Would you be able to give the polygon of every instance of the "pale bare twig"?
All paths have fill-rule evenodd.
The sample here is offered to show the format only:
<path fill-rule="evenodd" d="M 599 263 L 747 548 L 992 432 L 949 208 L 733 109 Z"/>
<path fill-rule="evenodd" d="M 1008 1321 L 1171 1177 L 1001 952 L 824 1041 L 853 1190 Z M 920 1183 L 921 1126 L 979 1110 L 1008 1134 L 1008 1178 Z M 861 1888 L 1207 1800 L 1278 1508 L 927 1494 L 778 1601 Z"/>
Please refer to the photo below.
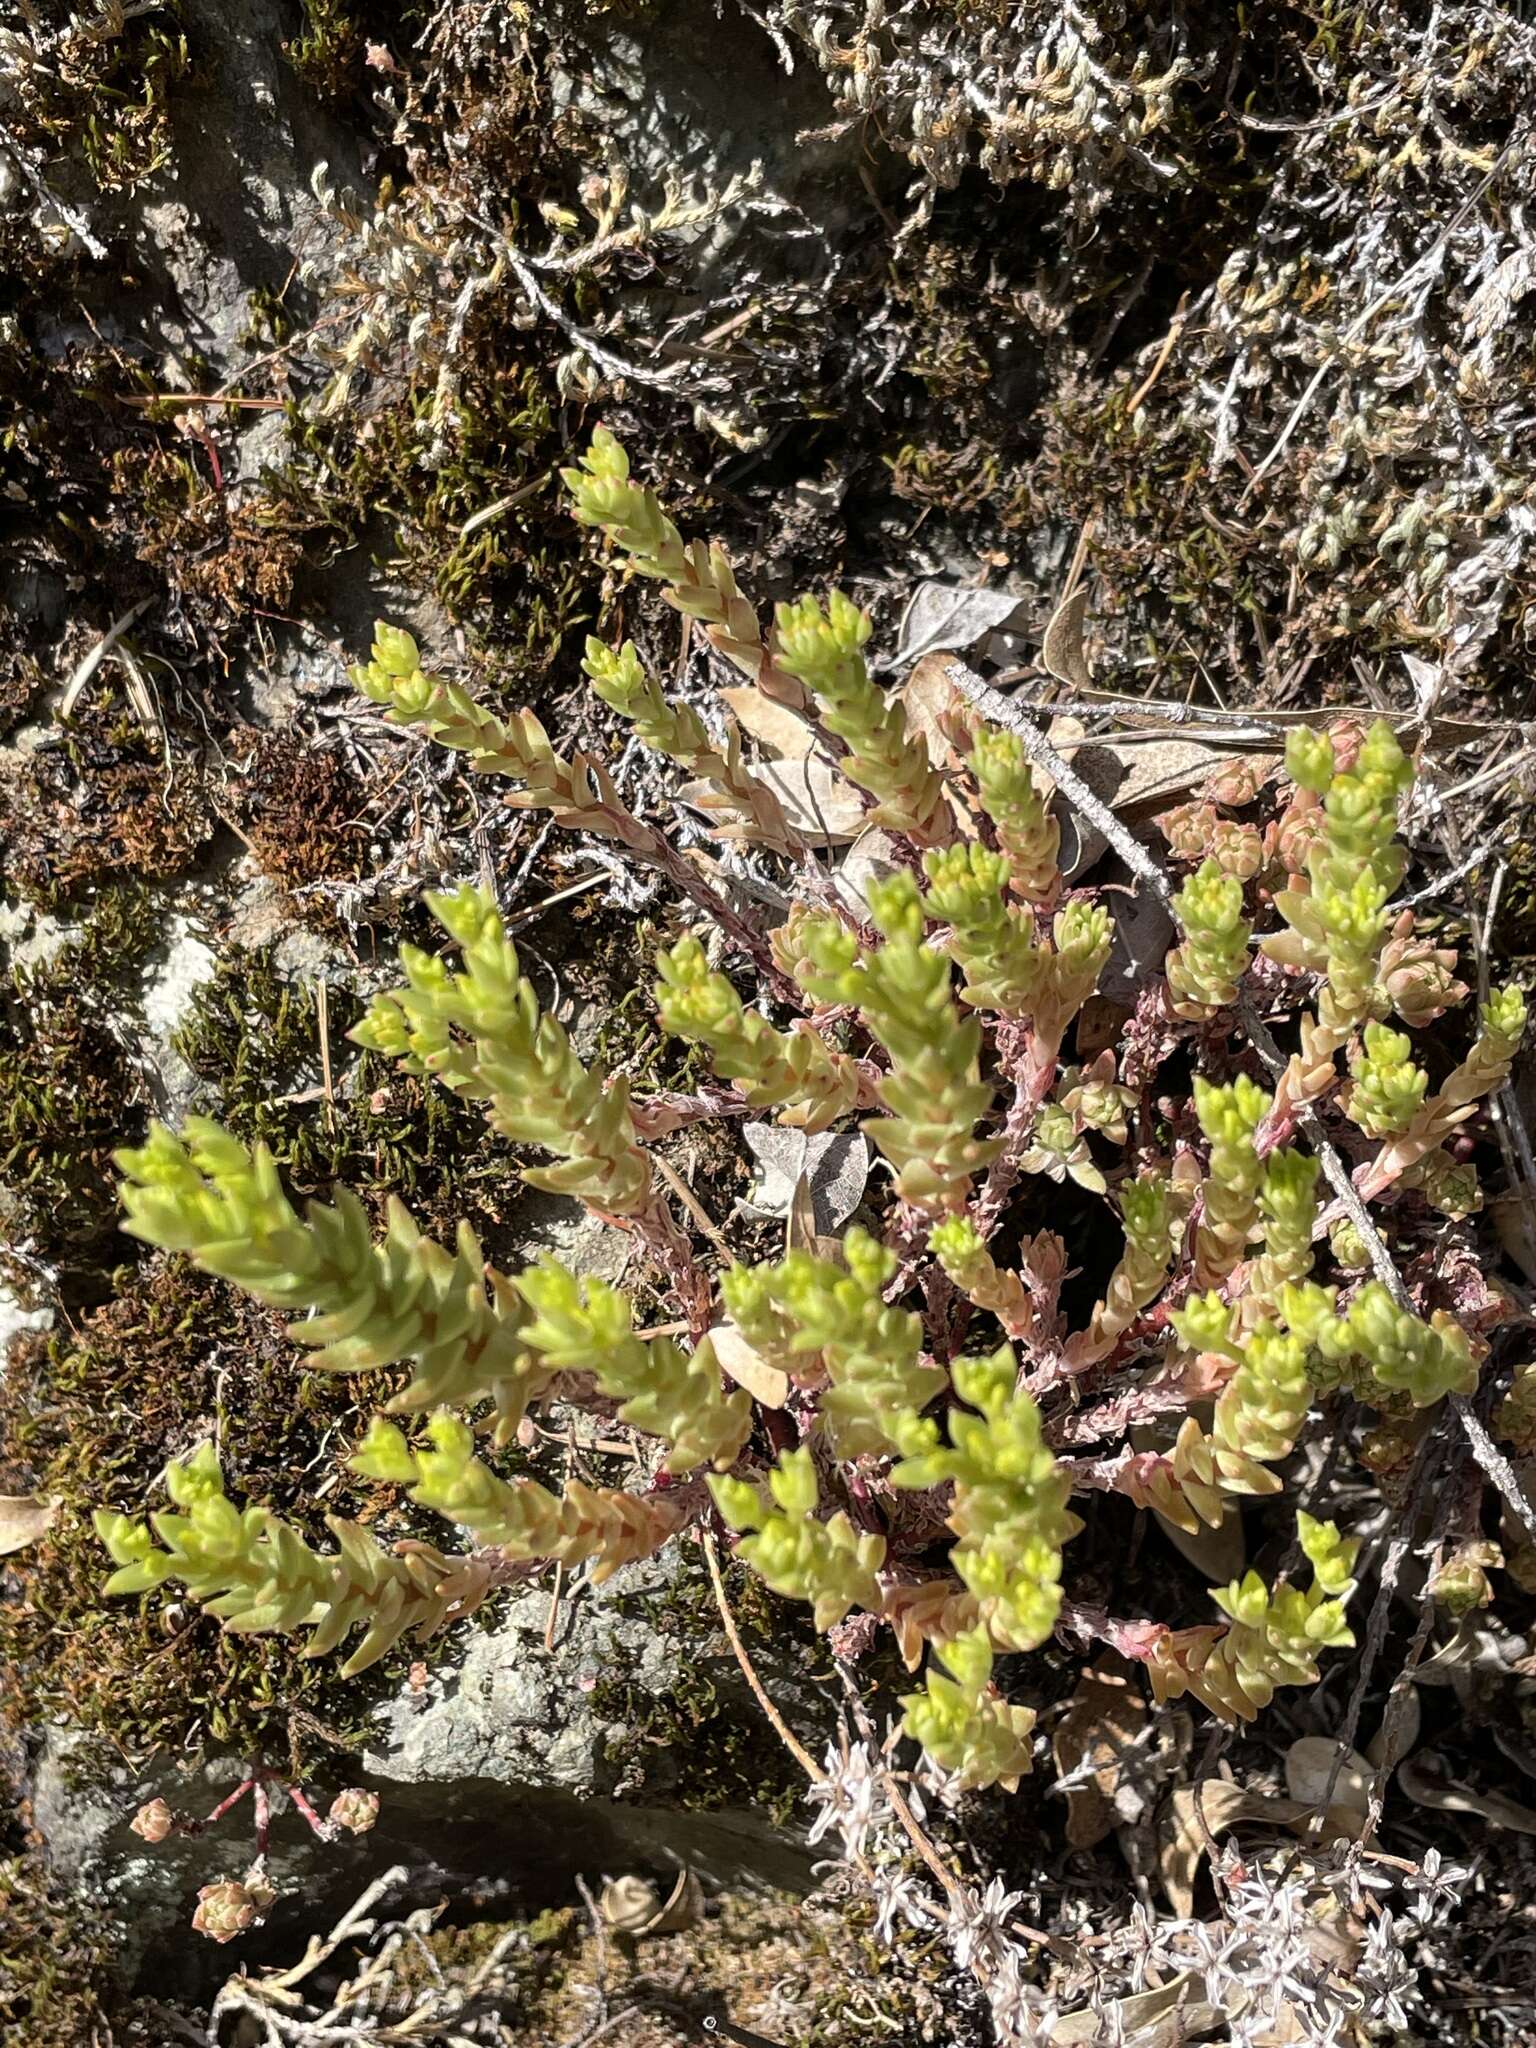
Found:
<path fill-rule="evenodd" d="M 827 1774 L 787 1724 L 764 1688 L 743 1643 L 727 1598 L 716 1542 L 712 1535 L 705 1531 L 702 1540 L 718 1610 L 734 1656 L 750 1688 L 773 1728 L 813 1782 L 821 1782 Z"/>

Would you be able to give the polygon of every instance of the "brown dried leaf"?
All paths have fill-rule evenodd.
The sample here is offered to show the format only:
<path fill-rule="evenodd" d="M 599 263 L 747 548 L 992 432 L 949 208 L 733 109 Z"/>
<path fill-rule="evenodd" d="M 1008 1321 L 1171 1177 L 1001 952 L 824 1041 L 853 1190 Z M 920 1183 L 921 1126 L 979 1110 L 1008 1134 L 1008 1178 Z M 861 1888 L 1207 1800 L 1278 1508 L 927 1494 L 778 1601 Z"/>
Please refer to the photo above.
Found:
<path fill-rule="evenodd" d="M 60 1504 L 58 1500 L 46 1501 L 32 1495 L 8 1496 L 0 1495 L 0 1556 L 14 1554 L 41 1540 L 56 1520 Z"/>
<path fill-rule="evenodd" d="M 922 739 L 931 763 L 936 769 L 954 771 L 961 767 L 961 757 L 951 737 L 957 719 L 975 718 L 968 701 L 949 678 L 955 660 L 948 653 L 928 654 L 918 661 L 896 694 L 902 706 L 909 730 Z"/>
<path fill-rule="evenodd" d="M 869 916 L 868 889 L 871 881 L 889 876 L 902 865 L 899 855 L 899 842 L 884 827 L 870 826 L 859 834 L 833 874 L 832 885 L 840 900 L 863 919 Z"/>
<path fill-rule="evenodd" d="M 1057 608 L 1047 628 L 1041 650 L 1041 664 L 1052 677 L 1078 690 L 1085 691 L 1092 689 L 1093 679 L 1084 650 L 1084 633 L 1087 613 L 1088 593 L 1086 585 L 1079 585 Z"/>
<path fill-rule="evenodd" d="M 739 1204 L 740 1212 L 759 1218 L 788 1219 L 802 1176 L 809 1184 L 817 1230 L 829 1236 L 839 1231 L 863 1198 L 871 1166 L 871 1149 L 861 1133 L 834 1132 L 810 1134 L 798 1128 L 776 1124 L 752 1123 L 741 1126 L 744 1139 L 757 1164 L 758 1174 L 749 1202 Z"/>
<path fill-rule="evenodd" d="M 1163 1826 L 1163 1841 L 1158 1864 L 1168 1898 L 1179 1916 L 1186 1917 L 1193 1911 L 1196 1880 L 1211 1842 L 1226 1830 L 1246 1820 L 1291 1828 L 1295 1833 L 1325 1841 L 1358 1839 L 1364 1824 L 1361 1809 L 1334 1803 L 1319 1816 L 1315 1804 L 1292 1798 L 1277 1798 L 1250 1791 L 1225 1780 L 1211 1779 L 1198 1786 L 1181 1786 L 1172 1793 Z"/>
<path fill-rule="evenodd" d="M 1048 2037 L 1054 2048 L 1091 2048 L 1091 2044 L 1109 2041 L 1125 2042 L 1128 2048 L 1180 2048 L 1180 2044 L 1199 2039 L 1226 2023 L 1227 2015 L 1195 1995 L 1196 1973 L 1186 1971 L 1163 1986 L 1117 1999 L 1099 2002 L 1055 2021 Z"/>
<path fill-rule="evenodd" d="M 1494 1791 L 1482 1791 L 1454 1783 L 1437 1775 L 1427 1752 L 1424 1757 L 1407 1758 L 1398 1766 L 1398 1782 L 1404 1792 L 1420 1806 L 1436 1810 L 1472 1814 L 1495 1825 L 1521 1834 L 1536 1835 L 1536 1810 Z"/>
<path fill-rule="evenodd" d="M 1213 1530 L 1202 1525 L 1194 1534 L 1181 1529 L 1155 1509 L 1159 1526 L 1167 1539 L 1182 1555 L 1215 1585 L 1226 1586 L 1235 1578 L 1241 1578 L 1246 1568 L 1246 1547 L 1241 1514 L 1234 1505 L 1228 1507 L 1220 1526 Z"/>
<path fill-rule="evenodd" d="M 764 1407 L 780 1410 L 785 1404 L 789 1387 L 788 1375 L 781 1369 L 771 1365 L 752 1347 L 734 1324 L 726 1321 L 714 1327 L 709 1334 L 717 1362 L 730 1377 Z"/>
<path fill-rule="evenodd" d="M 1199 1870 L 1209 1848 L 1209 1842 L 1243 1816 L 1249 1797 L 1243 1788 L 1227 1780 L 1210 1779 L 1201 1784 L 1176 1787 L 1170 1798 L 1159 1857 L 1159 1868 L 1166 1894 L 1177 1916 L 1189 1917 L 1192 1913 Z"/>
<path fill-rule="evenodd" d="M 1285 1754 L 1286 1787 L 1292 1799 L 1313 1808 L 1323 1805 L 1338 1753 L 1338 1743 L 1324 1736 L 1307 1736 L 1294 1741 Z M 1366 1813 L 1374 1773 L 1370 1761 L 1352 1749 L 1345 1756 L 1333 1787 L 1332 1804 Z"/>
<path fill-rule="evenodd" d="M 1106 1661 L 1082 1672 L 1070 1706 L 1053 1737 L 1053 1755 L 1060 1777 L 1075 1776 L 1085 1764 L 1095 1766 L 1092 1778 L 1068 1787 L 1067 1841 L 1074 1847 L 1090 1848 L 1109 1835 L 1119 1817 L 1113 1804 L 1123 1755 L 1143 1731 L 1148 1709 L 1138 1688 Z"/>
<path fill-rule="evenodd" d="M 809 1177 L 802 1170 L 795 1183 L 786 1220 L 785 1250 L 812 1249 L 816 1241 L 815 1206 Z"/>
<path fill-rule="evenodd" d="M 667 1933 L 683 1931 L 698 1924 L 704 1917 L 704 1896 L 699 1877 L 689 1868 L 680 1871 L 672 1891 L 646 1932 Z"/>
<path fill-rule="evenodd" d="M 1141 822 L 1172 802 L 1197 793 L 1214 774 L 1232 767 L 1231 751 L 1203 740 L 1168 736 L 1143 743 L 1129 743 L 1111 738 L 1102 743 L 1121 758 L 1125 772 L 1113 805 L 1117 815 L 1129 823 Z"/>
<path fill-rule="evenodd" d="M 598 1902 L 600 1918 L 610 1928 L 621 1933 L 637 1933 L 652 1925 L 661 1908 L 659 1894 L 654 1884 L 639 1875 L 630 1875 L 606 1882 Z"/>
<path fill-rule="evenodd" d="M 801 760 L 809 755 L 815 736 L 809 724 L 785 706 L 765 696 L 756 687 L 724 687 L 717 693 L 735 716 L 741 727 L 773 757 L 786 760 Z"/>
<path fill-rule="evenodd" d="M 608 1881 L 599 1897 L 598 1906 L 601 1921 L 616 1932 L 635 1935 L 681 1931 L 697 1924 L 703 1918 L 704 1900 L 699 1878 L 690 1870 L 681 1870 L 664 1904 L 656 1886 L 638 1874 Z"/>
<path fill-rule="evenodd" d="M 797 760 L 786 759 L 759 763 L 759 777 L 774 790 L 791 824 L 810 841 L 839 842 L 854 840 L 865 821 L 865 806 L 857 789 L 817 755 Z"/>

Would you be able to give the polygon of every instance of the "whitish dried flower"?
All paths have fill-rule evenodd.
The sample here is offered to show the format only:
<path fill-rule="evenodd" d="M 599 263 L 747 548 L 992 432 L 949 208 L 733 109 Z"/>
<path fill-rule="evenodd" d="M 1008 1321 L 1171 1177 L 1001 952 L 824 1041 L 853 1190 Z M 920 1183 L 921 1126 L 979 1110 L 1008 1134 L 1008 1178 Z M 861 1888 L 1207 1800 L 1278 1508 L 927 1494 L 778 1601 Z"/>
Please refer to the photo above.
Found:
<path fill-rule="evenodd" d="M 882 1869 L 875 1872 L 875 1887 L 877 1906 L 874 1932 L 877 1940 L 886 1943 L 893 1942 L 900 1920 L 920 1928 L 933 1925 L 933 1917 L 927 1906 L 923 1889 L 917 1879 L 909 1873 Z"/>
<path fill-rule="evenodd" d="M 841 1838 L 847 1858 L 856 1859 L 864 1854 L 870 1832 L 893 1818 L 880 1776 L 879 1763 L 863 1744 L 849 1742 L 845 1748 L 829 1742 L 825 1754 L 826 1776 L 811 1785 L 806 1796 L 821 1809 L 807 1833 L 808 1844 L 815 1845 L 835 1829 Z"/>
<path fill-rule="evenodd" d="M 1424 1852 L 1418 1871 L 1403 1877 L 1403 1888 L 1410 1896 L 1410 1912 L 1414 1921 L 1421 1927 L 1440 1914 L 1440 1909 L 1450 1909 L 1460 1904 L 1466 1886 L 1472 1875 L 1472 1866 L 1443 1862 L 1440 1849 L 1432 1847 Z"/>
<path fill-rule="evenodd" d="M 958 1968 L 970 1970 L 979 1960 L 997 1968 L 1012 1949 L 1007 1937 L 1008 1918 L 1023 1897 L 1022 1893 L 1006 1889 L 1001 1878 L 993 1878 L 983 1894 L 963 1889 L 952 1900 L 949 1932 L 952 1951 Z"/>

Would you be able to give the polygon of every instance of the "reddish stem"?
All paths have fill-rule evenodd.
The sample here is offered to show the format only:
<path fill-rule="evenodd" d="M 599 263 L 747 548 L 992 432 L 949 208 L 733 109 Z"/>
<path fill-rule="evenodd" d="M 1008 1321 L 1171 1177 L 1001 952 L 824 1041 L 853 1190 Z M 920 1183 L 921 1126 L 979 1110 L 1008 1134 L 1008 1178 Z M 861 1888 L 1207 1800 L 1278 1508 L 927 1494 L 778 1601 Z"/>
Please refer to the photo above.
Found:
<path fill-rule="evenodd" d="M 320 1839 L 327 1841 L 335 1839 L 336 1831 L 335 1825 L 318 1814 L 298 1784 L 287 1784 L 285 1788 L 292 1803 Z"/>

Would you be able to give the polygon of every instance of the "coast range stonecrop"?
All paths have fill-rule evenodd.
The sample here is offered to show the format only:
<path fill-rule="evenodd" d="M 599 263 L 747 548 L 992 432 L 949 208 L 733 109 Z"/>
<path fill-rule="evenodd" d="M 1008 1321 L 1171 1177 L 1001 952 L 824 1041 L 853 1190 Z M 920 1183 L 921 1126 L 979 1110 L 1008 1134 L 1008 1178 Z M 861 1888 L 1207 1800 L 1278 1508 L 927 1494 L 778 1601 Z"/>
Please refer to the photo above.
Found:
<path fill-rule="evenodd" d="M 425 665 L 411 636 L 384 624 L 356 683 L 394 721 L 459 754 L 506 799 L 655 869 L 676 891 L 654 984 L 660 1032 L 703 1049 L 716 1078 L 694 1096 L 646 1097 L 630 1073 L 587 1060 L 529 982 L 490 892 L 470 884 L 429 898 L 446 950 L 400 949 L 400 986 L 374 1000 L 354 1041 L 482 1110 L 533 1185 L 576 1200 L 631 1240 L 633 1267 L 673 1306 L 639 1317 L 626 1291 L 548 1258 L 510 1273 L 489 1266 L 469 1229 L 444 1249 L 392 1202 L 379 1226 L 345 1189 L 297 1209 L 268 1155 L 199 1118 L 121 1154 L 126 1229 L 285 1312 L 311 1364 L 376 1388 L 378 1412 L 350 1446 L 352 1468 L 446 1524 L 442 1549 L 333 1521 L 324 1551 L 258 1503 L 237 1507 L 209 1445 L 166 1469 L 171 1510 L 97 1517 L 123 1595 L 176 1587 L 237 1630 L 308 1631 L 310 1655 L 361 1632 L 349 1670 L 448 1623 L 543 1564 L 604 1576 L 711 1525 L 736 1533 L 739 1560 L 827 1629 L 889 1625 L 909 1669 L 928 1659 L 903 1724 L 959 1789 L 1014 1785 L 1030 1769 L 1033 1711 L 998 1688 L 1031 1683 L 1025 1659 L 1062 1628 L 1140 1659 L 1157 1699 L 1193 1695 L 1224 1720 L 1247 1719 L 1344 1644 L 1357 1543 L 1330 1522 L 1298 1517 L 1310 1588 L 1248 1570 L 1212 1595 L 1221 1618 L 1191 1628 L 1074 1598 L 1074 1543 L 1090 1493 L 1113 1529 L 1142 1509 L 1187 1532 L 1296 1492 L 1301 1445 L 1321 1417 L 1369 1471 L 1369 1410 L 1398 1433 L 1438 1427 L 1444 1403 L 1476 1389 L 1489 1321 L 1456 1317 L 1445 1260 L 1478 1197 L 1469 1157 L 1483 1103 L 1507 1078 L 1526 1020 L 1521 990 L 1494 989 L 1467 1033 L 1454 957 L 1395 902 L 1407 867 L 1396 818 L 1415 771 L 1389 724 L 1292 732 L 1282 782 L 1228 773 L 1166 818 L 1176 938 L 1131 1010 L 1098 994 L 1115 935 L 1116 894 L 1059 872 L 1061 798 L 1038 778 L 1017 733 L 983 726 L 957 695 L 943 739 L 868 667 L 869 617 L 840 590 L 780 605 L 766 628 L 719 547 L 683 537 L 607 431 L 565 475 L 575 517 L 768 700 L 892 850 L 885 874 L 853 891 L 785 816 L 752 721 L 672 698 L 633 643 L 587 639 L 583 666 L 602 705 L 641 746 L 700 780 L 694 808 L 722 851 L 702 866 L 622 795 L 616 769 L 556 746 L 532 712 L 497 712 Z M 861 1127 L 878 1161 L 862 1212 L 843 1234 L 745 1262 L 692 1238 L 650 1147 L 679 1124 L 754 1112 L 812 1134 Z M 636 1464 L 618 1489 L 525 1470 L 533 1416 L 556 1400 L 633 1434 Z M 1318 1132 L 1345 1158 L 1380 1243 L 1324 1200 Z M 788 911 L 741 910 L 726 892 L 743 845 Z M 1494 1414 L 1517 1451 L 1536 1441 L 1528 1374 Z M 1295 1049 L 1267 1067 L 1246 1026 L 1258 997 Z M 1078 1264 L 1090 1268 L 1092 1308 L 1069 1327 L 1060 1289 Z M 746 1348 L 759 1366 L 749 1389 L 724 1368 Z M 1386 1253 L 1403 1291 L 1367 1270 Z"/>

